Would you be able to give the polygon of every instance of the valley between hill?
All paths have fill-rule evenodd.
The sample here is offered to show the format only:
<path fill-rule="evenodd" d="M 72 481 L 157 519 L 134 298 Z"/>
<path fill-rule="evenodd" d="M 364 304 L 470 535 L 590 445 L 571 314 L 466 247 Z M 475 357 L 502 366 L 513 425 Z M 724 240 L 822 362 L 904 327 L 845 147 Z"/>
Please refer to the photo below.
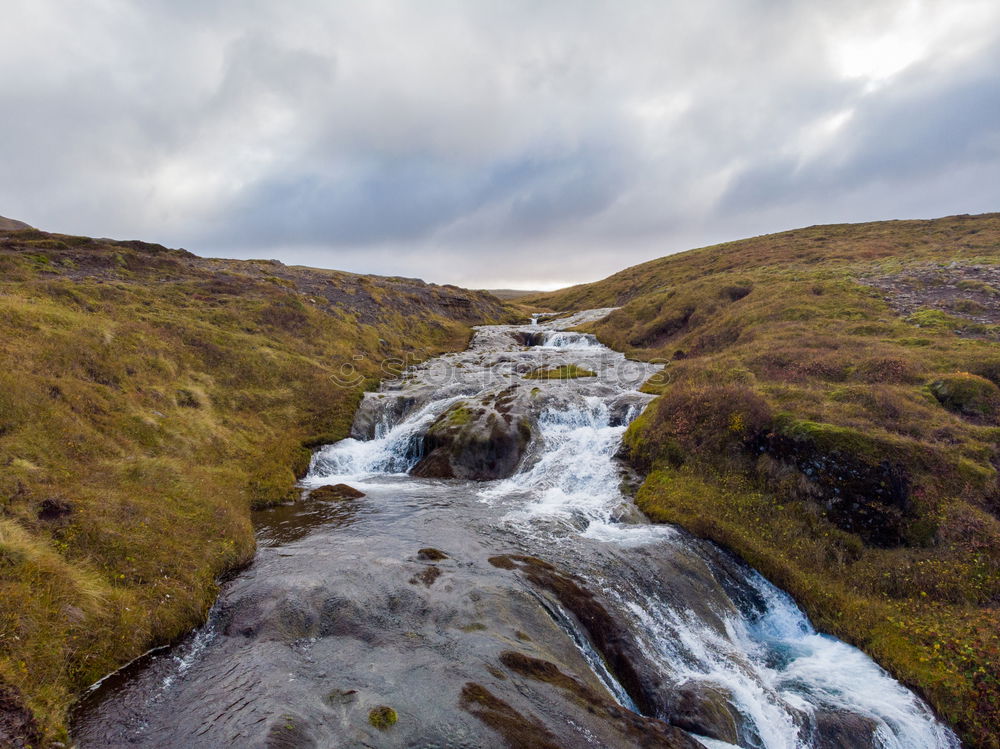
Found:
<path fill-rule="evenodd" d="M 972 747 L 997 747 L 1000 721 L 1000 519 L 1000 348 L 1000 215 L 808 228 L 691 251 L 636 266 L 598 283 L 517 299 L 517 311 L 621 307 L 585 329 L 619 352 L 668 367 L 652 403 L 627 431 L 622 456 L 643 475 L 636 502 L 653 520 L 674 523 L 732 549 L 797 599 L 819 627 L 862 647 L 903 682 L 916 687 Z M 0 740 L 34 745 L 65 737 L 65 711 L 82 689 L 155 644 L 171 641 L 203 619 L 221 577 L 251 560 L 254 545 L 249 510 L 292 499 L 313 447 L 345 437 L 362 391 L 411 363 L 466 347 L 472 324 L 510 322 L 518 315 L 493 295 L 415 281 L 285 266 L 275 261 L 210 260 L 155 245 L 48 234 L 11 221 L 0 229 Z"/>

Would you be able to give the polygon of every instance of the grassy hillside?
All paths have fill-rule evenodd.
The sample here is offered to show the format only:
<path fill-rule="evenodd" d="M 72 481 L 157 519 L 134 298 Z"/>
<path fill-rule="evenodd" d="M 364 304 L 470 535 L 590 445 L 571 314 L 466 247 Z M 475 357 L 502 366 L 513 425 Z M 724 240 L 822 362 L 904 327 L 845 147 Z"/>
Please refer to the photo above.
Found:
<path fill-rule="evenodd" d="M 620 305 L 607 319 L 586 328 L 605 343 L 632 356 L 666 363 L 665 376 L 648 386 L 660 395 L 625 435 L 629 459 L 648 475 L 636 499 L 653 519 L 680 524 L 734 550 L 795 596 L 820 627 L 859 645 L 902 680 L 918 688 L 972 747 L 1000 747 L 1000 491 L 997 479 L 1000 444 L 1000 214 L 942 219 L 815 227 L 690 251 L 631 268 L 602 281 L 520 301 L 559 310 Z"/>
<path fill-rule="evenodd" d="M 30 229 L 33 227 L 23 222 L 7 218 L 0 216 L 0 231 L 9 232 Z"/>
<path fill-rule="evenodd" d="M 277 262 L 209 260 L 154 245 L 63 236 L 25 229 L 0 232 L 0 693 L 0 744 L 35 745 L 64 734 L 66 708 L 81 689 L 155 644 L 173 639 L 199 621 L 212 601 L 218 576 L 247 562 L 254 551 L 249 509 L 295 497 L 295 477 L 307 467 L 310 446 L 344 436 L 363 386 L 409 362 L 466 346 L 472 324 L 500 320 L 507 313 L 493 296 L 409 280 L 371 277 L 285 266 Z"/>

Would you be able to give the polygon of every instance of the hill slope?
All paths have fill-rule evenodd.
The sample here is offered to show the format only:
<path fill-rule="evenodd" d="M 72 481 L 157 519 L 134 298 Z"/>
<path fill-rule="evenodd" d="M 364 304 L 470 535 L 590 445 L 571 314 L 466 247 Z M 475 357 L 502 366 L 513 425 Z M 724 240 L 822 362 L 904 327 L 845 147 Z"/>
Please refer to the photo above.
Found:
<path fill-rule="evenodd" d="M 16 740 L 33 743 L 63 735 L 66 706 L 81 689 L 155 644 L 170 640 L 198 622 L 213 599 L 218 576 L 250 560 L 254 549 L 249 509 L 295 497 L 295 474 L 306 469 L 310 445 L 344 437 L 364 385 L 410 363 L 467 345 L 471 324 L 502 320 L 508 313 L 491 295 L 414 281 L 291 267 L 272 261 L 211 260 L 154 245 L 20 231 L 0 232 L 0 529 L 0 746 Z"/>
<path fill-rule="evenodd" d="M 7 218 L 0 216 L 0 231 L 6 232 L 24 230 L 33 228 L 31 226 L 23 222 Z"/>
<path fill-rule="evenodd" d="M 677 523 L 733 549 L 796 597 L 820 626 L 864 648 L 902 680 L 920 689 L 971 746 L 998 747 L 1000 718 L 1000 531 L 997 468 L 1000 458 L 1000 214 L 945 219 L 813 227 L 678 254 L 627 269 L 603 281 L 518 301 L 560 310 L 621 305 L 620 309 L 588 328 L 605 343 L 632 356 L 666 363 L 665 375 L 647 387 L 661 394 L 626 433 L 627 458 L 647 475 L 636 500 L 652 519 Z"/>

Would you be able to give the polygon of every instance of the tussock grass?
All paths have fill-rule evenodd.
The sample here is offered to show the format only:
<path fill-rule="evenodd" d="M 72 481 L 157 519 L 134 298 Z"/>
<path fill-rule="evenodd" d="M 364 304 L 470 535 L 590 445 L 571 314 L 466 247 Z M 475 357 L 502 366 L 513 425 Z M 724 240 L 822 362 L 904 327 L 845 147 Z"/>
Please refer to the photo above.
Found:
<path fill-rule="evenodd" d="M 905 317 L 894 309 L 891 278 L 937 266 L 943 284 L 968 265 L 995 266 L 1000 260 L 1000 215 L 808 228 L 692 251 L 633 267 L 602 281 L 526 300 L 553 309 L 622 305 L 606 319 L 585 327 L 604 343 L 635 357 L 665 363 L 668 375 L 647 387 L 659 395 L 624 437 L 631 461 L 648 473 L 636 501 L 655 520 L 680 524 L 734 550 L 797 598 L 820 627 L 862 647 L 902 680 L 920 690 L 971 747 L 997 747 L 1000 718 L 1000 529 L 997 466 L 1000 461 L 1000 355 L 994 329 L 930 307 Z"/>

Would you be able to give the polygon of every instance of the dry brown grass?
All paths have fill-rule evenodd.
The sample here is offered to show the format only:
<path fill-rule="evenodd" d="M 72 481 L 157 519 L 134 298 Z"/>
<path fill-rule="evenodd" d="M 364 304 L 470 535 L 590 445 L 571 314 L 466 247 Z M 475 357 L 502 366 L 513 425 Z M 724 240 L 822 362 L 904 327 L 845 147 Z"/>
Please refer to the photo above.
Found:
<path fill-rule="evenodd" d="M 65 710 L 79 690 L 156 644 L 176 638 L 202 618 L 215 594 L 218 576 L 249 561 L 254 549 L 249 509 L 295 497 L 295 478 L 307 466 L 310 445 L 344 436 L 363 387 L 384 375 L 380 367 L 397 359 L 414 361 L 466 346 L 470 325 L 507 315 L 495 298 L 417 282 L 287 267 L 269 262 L 212 261 L 155 246 L 49 235 L 32 230 L 0 236 L 0 682 L 20 694 L 49 738 L 65 737 Z M 357 380 L 344 388 L 335 379 L 345 364 L 356 368 Z"/>

